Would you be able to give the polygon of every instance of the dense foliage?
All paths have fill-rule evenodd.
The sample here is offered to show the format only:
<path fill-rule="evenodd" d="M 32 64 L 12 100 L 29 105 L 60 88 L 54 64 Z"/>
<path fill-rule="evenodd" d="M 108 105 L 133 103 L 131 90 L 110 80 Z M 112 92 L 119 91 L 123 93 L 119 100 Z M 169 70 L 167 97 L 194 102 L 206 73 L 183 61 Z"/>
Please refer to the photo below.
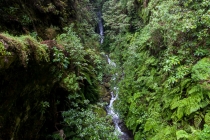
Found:
<path fill-rule="evenodd" d="M 209 35 L 210 33 L 210 2 L 207 0 L 186 0 L 182 1 L 176 0 L 121 0 L 117 1 L 113 0 L 109 0 L 104 5 L 104 18 L 106 27 L 107 41 L 109 45 L 103 47 L 109 47 L 113 58 L 118 66 L 117 70 L 119 77 L 119 99 L 116 107 L 119 111 L 128 128 L 133 131 L 136 140 L 145 139 L 151 140 L 196 139 L 206 140 L 210 138 L 208 133 L 210 125 L 209 121 L 210 109 L 210 87 L 209 83 L 210 73 L 209 69 L 210 57 L 209 49 L 210 43 Z"/>
<path fill-rule="evenodd" d="M 0 27 L 0 31 L 6 31 L 12 34 L 17 35 L 26 34 L 30 34 L 34 36 L 40 37 L 43 39 L 52 39 L 56 37 L 56 35 L 62 33 L 64 27 L 69 26 L 72 22 L 77 26 L 73 27 L 79 31 L 87 31 L 86 34 L 90 36 L 93 32 L 92 28 L 94 28 L 96 24 L 96 16 L 94 12 L 94 7 L 92 3 L 88 1 L 70 0 L 35 0 L 37 1 L 31 0 L 27 1 L 23 0 L 9 0 L 11 1 L 4 0 L 0 0 L 0 16 L 1 20 Z M 82 39 L 87 39 L 83 37 Z"/>
<path fill-rule="evenodd" d="M 1 88 L 0 93 L 1 98 L 0 117 L 1 132 L 0 137 L 2 138 L 21 139 L 19 138 L 28 139 L 36 139 L 46 137 L 46 134 L 50 134 L 57 129 L 65 129 L 68 123 L 68 131 L 64 131 L 67 138 L 74 138 L 74 135 L 67 135 L 68 133 L 76 131 L 72 124 L 76 123 L 84 127 L 83 125 L 90 125 L 90 123 L 82 122 L 78 123 L 75 119 L 71 119 L 71 124 L 67 121 L 62 119 L 62 115 L 66 118 L 67 115 L 79 115 L 83 120 L 87 119 L 88 121 L 91 116 L 92 122 L 100 123 L 100 127 L 94 130 L 88 130 L 88 135 L 97 131 L 101 131 L 101 135 L 92 135 L 93 138 L 97 137 L 104 138 L 112 135 L 105 135 L 112 132 L 114 130 L 103 116 L 99 116 L 101 111 L 98 112 L 91 109 L 91 105 L 99 100 L 99 84 L 102 79 L 102 72 L 103 62 L 101 57 L 97 50 L 92 48 L 85 48 L 81 42 L 80 39 L 72 29 L 72 27 L 67 27 L 65 32 L 57 37 L 55 41 L 51 40 L 39 42 L 30 36 L 15 37 L 8 34 L 0 34 L 1 43 L 0 44 L 0 63 L 0 74 L 1 80 L 0 84 Z M 27 129 L 27 133 L 21 134 L 25 129 Z M 33 127 L 29 126 L 33 123 Z M 9 124 L 16 124 L 14 125 L 7 125 Z M 108 129 L 105 131 L 101 129 L 103 129 Z M 95 108 L 100 108 L 96 106 Z M 6 112 L 5 110 L 10 110 Z"/>
<path fill-rule="evenodd" d="M 100 47 L 109 52 L 116 65 L 113 71 L 109 69 L 109 72 L 117 73 L 117 77 L 119 90 L 118 101 L 115 106 L 126 125 L 133 133 L 135 140 L 147 139 L 152 140 L 174 140 L 178 139 L 201 140 L 210 140 L 210 87 L 209 83 L 210 73 L 210 4 L 209 0 L 94 0 L 90 1 L 68 0 L 42 0 L 32 1 L 14 0 L 8 1 L 0 0 L 0 16 L 1 20 L 0 29 L 0 43 L 0 139 L 61 139 L 65 138 L 77 140 L 82 139 L 107 139 L 119 139 L 112 133 L 114 129 L 110 124 L 111 119 L 107 117 L 102 105 L 98 103 L 100 96 L 99 91 L 105 69 L 105 62 L 102 58 L 103 53 L 99 52 L 99 36 L 95 32 L 97 25 L 97 12 L 99 11 L 103 2 L 103 18 L 106 32 L 104 42 Z"/>
<path fill-rule="evenodd" d="M 101 105 L 97 104 L 101 94 L 100 87 L 102 82 L 103 72 L 105 62 L 102 58 L 103 53 L 99 53 L 99 36 L 94 31 L 97 23 L 96 14 L 94 11 L 93 4 L 88 1 L 62 1 L 58 0 L 16 1 L 1 1 L 0 16 L 2 20 L 0 24 L 0 40 L 0 132 L 0 139 L 68 139 L 118 139 L 113 135 L 114 128 L 110 125 L 111 121 L 109 117 L 105 117 L 106 113 Z M 97 8 L 100 4 L 100 1 L 94 3 Z"/>

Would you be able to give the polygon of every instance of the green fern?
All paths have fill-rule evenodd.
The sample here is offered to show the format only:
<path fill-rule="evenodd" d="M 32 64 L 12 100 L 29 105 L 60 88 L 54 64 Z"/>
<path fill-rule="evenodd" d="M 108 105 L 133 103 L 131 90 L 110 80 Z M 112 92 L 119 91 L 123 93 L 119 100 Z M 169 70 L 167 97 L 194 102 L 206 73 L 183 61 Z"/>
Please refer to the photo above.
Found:
<path fill-rule="evenodd" d="M 145 124 L 144 128 L 144 132 L 151 131 L 149 130 L 157 131 L 159 129 L 159 125 L 158 121 L 152 118 L 148 118 Z"/>
<path fill-rule="evenodd" d="M 155 133 L 157 134 L 150 139 L 152 140 L 176 140 L 176 128 L 174 127 L 166 126 L 164 127 L 163 125 L 161 128 L 160 126 L 158 133 Z"/>
<path fill-rule="evenodd" d="M 201 59 L 201 60 L 197 62 L 197 64 L 193 66 L 192 71 L 192 79 L 196 81 L 203 80 L 208 80 L 210 77 L 210 68 L 209 70 L 210 66 L 210 58 L 205 58 Z"/>
<path fill-rule="evenodd" d="M 136 117 L 132 114 L 131 116 L 130 114 L 126 121 L 126 125 L 131 131 L 132 129 L 134 133 L 136 129 L 138 124 L 137 122 L 138 118 Z"/>
<path fill-rule="evenodd" d="M 206 124 L 210 126 L 210 111 L 209 111 L 205 114 L 205 118 L 204 119 Z"/>
<path fill-rule="evenodd" d="M 143 133 L 138 131 L 136 132 L 135 132 L 134 136 L 134 140 L 138 140 L 143 139 L 144 134 L 141 134 Z"/>
<path fill-rule="evenodd" d="M 184 116 L 185 108 L 183 107 L 179 107 L 177 110 L 177 114 L 176 115 L 179 120 Z"/>
<path fill-rule="evenodd" d="M 200 85 L 196 84 L 198 85 L 194 85 L 189 88 L 188 88 L 187 92 L 189 95 L 198 93 L 198 92 L 202 93 L 202 89 Z"/>
<path fill-rule="evenodd" d="M 192 79 L 187 78 L 182 80 L 180 86 L 181 84 L 181 90 L 182 92 L 184 88 L 188 88 L 190 86 L 191 80 Z"/>
<path fill-rule="evenodd" d="M 199 114 L 197 115 L 195 115 L 194 118 L 194 124 L 195 128 L 198 128 L 196 129 L 200 128 L 201 123 L 203 119 L 203 115 L 201 114 L 202 115 Z"/>
<path fill-rule="evenodd" d="M 180 106 L 179 102 L 180 98 L 179 96 L 175 96 L 172 101 L 170 107 L 171 111 L 172 110 Z"/>
<path fill-rule="evenodd" d="M 171 105 L 171 109 L 173 109 L 177 108 L 177 113 L 176 115 L 178 119 L 180 119 L 185 115 L 189 115 L 194 112 L 195 112 L 201 108 L 202 107 L 201 104 L 203 98 L 202 94 L 198 94 L 200 93 L 196 94 L 195 94 L 183 99 L 179 100 L 179 98 L 177 97 L 173 99 L 175 100 L 173 100 Z"/>
<path fill-rule="evenodd" d="M 177 140 L 187 138 L 189 137 L 189 135 L 186 131 L 182 130 L 178 130 L 176 133 Z"/>

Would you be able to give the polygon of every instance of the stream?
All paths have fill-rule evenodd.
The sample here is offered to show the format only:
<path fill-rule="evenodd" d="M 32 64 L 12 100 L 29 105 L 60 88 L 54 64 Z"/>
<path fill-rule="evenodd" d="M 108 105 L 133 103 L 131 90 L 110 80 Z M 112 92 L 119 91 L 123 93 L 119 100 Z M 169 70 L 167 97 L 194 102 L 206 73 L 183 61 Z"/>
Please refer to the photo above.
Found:
<path fill-rule="evenodd" d="M 124 124 L 120 119 L 119 115 L 114 109 L 113 104 L 116 99 L 118 99 L 118 88 L 114 86 L 113 91 L 110 92 L 111 96 L 110 102 L 108 106 L 106 108 L 107 114 L 111 116 L 115 127 L 115 132 L 113 132 L 117 135 L 119 135 L 119 139 L 122 140 L 131 140 L 133 139 L 131 135 L 128 130 Z M 98 32 L 100 36 L 100 42 L 102 45 L 104 38 L 104 30 L 103 25 L 102 14 L 100 10 L 98 13 L 97 11 L 98 19 L 98 26 L 99 32 Z M 107 54 L 106 57 L 109 65 L 113 66 L 111 67 L 116 67 L 116 64 L 113 62 L 111 60 Z M 116 73 L 111 80 L 115 81 L 116 79 L 117 73 Z"/>
<path fill-rule="evenodd" d="M 97 14 L 98 18 L 98 25 L 100 38 L 100 42 L 102 45 L 104 38 L 104 32 L 103 25 L 102 14 L 100 10 Z"/>
<path fill-rule="evenodd" d="M 113 105 L 114 101 L 118 99 L 118 89 L 116 86 L 112 89 L 114 90 L 110 92 L 111 96 L 111 99 L 109 104 L 106 108 L 107 114 L 112 116 L 112 118 L 115 128 L 115 132 L 118 136 L 119 134 L 119 139 L 122 140 L 132 140 L 132 137 L 127 133 L 129 133 L 127 129 L 123 123 L 120 119 L 119 114 L 116 112 L 115 111 Z M 116 67 L 116 64 L 110 60 L 110 59 L 107 54 L 106 56 L 108 61 L 108 64 L 112 66 L 112 67 Z M 111 80 L 115 81 L 116 79 L 117 73 L 116 73 Z M 122 127 L 124 127 L 123 131 L 122 128 Z"/>

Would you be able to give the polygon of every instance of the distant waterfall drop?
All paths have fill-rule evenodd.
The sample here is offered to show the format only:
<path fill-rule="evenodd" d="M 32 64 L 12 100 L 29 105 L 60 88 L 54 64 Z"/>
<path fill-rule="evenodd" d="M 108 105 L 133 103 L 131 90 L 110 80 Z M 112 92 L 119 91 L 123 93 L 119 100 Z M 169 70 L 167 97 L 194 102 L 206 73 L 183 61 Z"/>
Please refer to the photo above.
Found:
<path fill-rule="evenodd" d="M 110 102 L 108 106 L 106 108 L 107 114 L 111 116 L 112 116 L 112 118 L 115 128 L 115 132 L 118 136 L 119 134 L 119 139 L 122 140 L 133 140 L 133 138 L 131 138 L 127 132 L 122 130 L 122 121 L 121 121 L 118 113 L 116 112 L 115 111 L 113 105 L 114 101 L 118 99 L 118 87 L 114 87 L 113 91 L 110 92 L 111 96 Z M 100 36 L 100 44 L 103 44 L 104 38 L 104 32 L 102 16 L 102 12 L 100 10 L 98 13 L 97 11 L 98 21 L 98 27 L 97 32 Z M 111 67 L 116 67 L 116 64 L 110 60 L 109 56 L 107 54 L 106 57 L 109 65 L 113 66 Z M 115 76 L 114 74 L 112 80 L 115 81 L 118 74 L 116 72 Z"/>
<path fill-rule="evenodd" d="M 100 38 L 100 42 L 102 45 L 104 38 L 104 32 L 103 25 L 102 14 L 100 10 L 97 14 L 98 16 L 98 23 Z"/>

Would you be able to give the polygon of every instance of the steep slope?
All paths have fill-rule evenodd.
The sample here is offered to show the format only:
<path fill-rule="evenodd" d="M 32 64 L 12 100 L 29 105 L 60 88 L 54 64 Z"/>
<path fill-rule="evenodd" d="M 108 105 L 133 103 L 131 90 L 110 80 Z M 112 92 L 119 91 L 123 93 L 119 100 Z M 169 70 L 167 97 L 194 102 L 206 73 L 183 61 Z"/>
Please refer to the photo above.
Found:
<path fill-rule="evenodd" d="M 57 0 L 35 1 L 25 1 L 21 0 L 17 1 L 0 1 L 0 18 L 1 16 L 0 31 L 2 32 L 0 35 L 0 132 L 0 139 L 5 140 L 9 139 L 13 140 L 52 139 L 117 139 L 112 134 L 113 129 L 108 122 L 109 118 L 104 117 L 105 112 L 100 105 L 96 104 L 100 96 L 100 88 L 102 81 L 103 71 L 105 63 L 99 51 L 99 36 L 94 31 L 97 21 L 93 6 L 89 1 L 61 1 Z M 98 129 L 92 129 L 92 123 Z"/>
<path fill-rule="evenodd" d="M 104 12 L 104 19 L 107 25 L 106 30 L 109 35 L 106 39 L 109 45 L 103 47 L 109 47 L 113 58 L 118 65 L 119 81 L 119 100 L 116 106 L 129 129 L 132 130 L 136 140 L 142 139 L 155 140 L 164 139 L 168 140 L 179 139 L 209 139 L 210 137 L 208 133 L 210 124 L 209 123 L 210 99 L 209 76 L 209 51 L 210 41 L 209 37 L 210 31 L 210 4 L 208 0 L 192 1 L 188 0 L 184 1 L 173 0 L 143 0 L 138 1 L 132 0 L 128 1 L 122 0 L 117 2 L 110 0 L 105 3 Z"/>

